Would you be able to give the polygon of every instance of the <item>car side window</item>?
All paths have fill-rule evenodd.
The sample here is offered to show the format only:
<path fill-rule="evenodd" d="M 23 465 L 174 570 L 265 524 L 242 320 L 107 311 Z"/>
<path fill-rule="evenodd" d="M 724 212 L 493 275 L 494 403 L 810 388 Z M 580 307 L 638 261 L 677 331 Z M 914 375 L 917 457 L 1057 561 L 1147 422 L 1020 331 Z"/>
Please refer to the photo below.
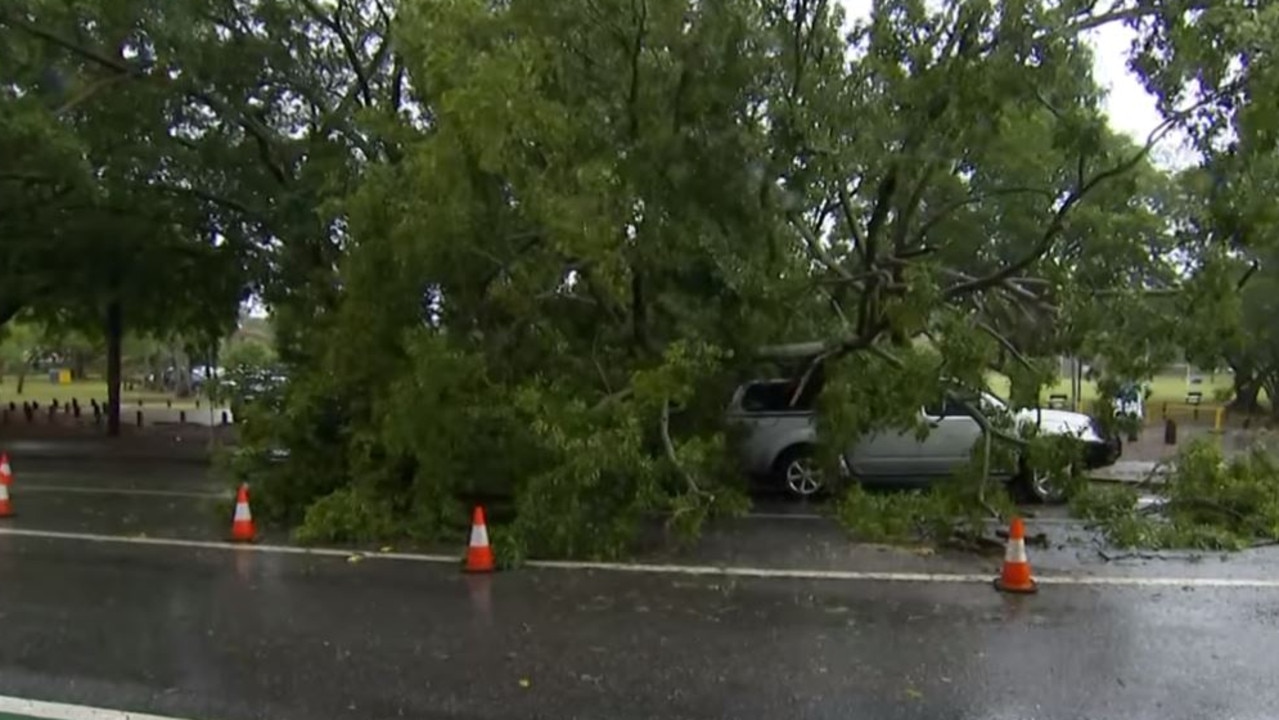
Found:
<path fill-rule="evenodd" d="M 950 417 L 968 417 L 970 413 L 969 409 L 962 403 L 948 396 L 946 397 L 925 405 L 924 412 L 927 416 L 935 418 Z"/>
<path fill-rule="evenodd" d="M 814 408 L 816 400 L 813 382 L 809 384 L 794 406 L 790 404 L 796 385 L 791 382 L 762 382 L 749 385 L 744 392 L 741 402 L 743 410 L 750 412 L 803 412 L 810 411 Z"/>

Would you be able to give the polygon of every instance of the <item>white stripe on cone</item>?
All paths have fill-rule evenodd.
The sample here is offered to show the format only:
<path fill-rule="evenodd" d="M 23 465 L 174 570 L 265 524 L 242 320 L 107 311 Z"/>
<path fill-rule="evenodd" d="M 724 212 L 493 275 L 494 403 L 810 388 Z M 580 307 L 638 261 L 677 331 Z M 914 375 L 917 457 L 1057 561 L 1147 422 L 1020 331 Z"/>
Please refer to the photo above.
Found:
<path fill-rule="evenodd" d="M 1023 564 L 1028 562 L 1024 540 L 1020 538 L 1015 538 L 1008 541 L 1006 548 L 1005 562 L 1010 563 L 1019 563 Z"/>
<path fill-rule="evenodd" d="M 0 477 L 8 478 L 12 474 L 11 467 L 8 461 L 4 461 L 6 462 L 0 463 Z"/>
<path fill-rule="evenodd" d="M 489 540 L 486 525 L 481 524 L 479 525 L 473 525 L 470 538 L 469 546 L 473 548 L 482 547 L 487 547 L 489 544 Z"/>
<path fill-rule="evenodd" d="M 247 521 L 251 520 L 250 508 L 247 502 L 240 502 L 236 504 L 233 519 L 235 521 Z"/>
<path fill-rule="evenodd" d="M 9 497 L 8 488 L 6 484 L 0 483 L 0 501 L 8 501 Z"/>

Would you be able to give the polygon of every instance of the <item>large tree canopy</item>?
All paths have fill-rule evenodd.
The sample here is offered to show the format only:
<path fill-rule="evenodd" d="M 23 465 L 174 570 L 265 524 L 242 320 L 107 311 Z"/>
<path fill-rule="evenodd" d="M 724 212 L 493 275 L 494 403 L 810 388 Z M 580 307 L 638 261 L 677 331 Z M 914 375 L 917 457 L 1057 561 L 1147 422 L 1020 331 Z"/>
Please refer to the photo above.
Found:
<path fill-rule="evenodd" d="M 17 171 L 0 173 L 4 271 L 0 312 L 41 303 L 88 316 L 117 301 L 141 323 L 214 326 L 247 286 L 257 290 L 276 315 L 281 356 L 292 372 L 282 411 L 251 419 L 247 442 L 285 444 L 292 452 L 263 487 L 265 509 L 334 536 L 435 532 L 455 514 L 451 502 L 471 491 L 514 491 L 519 510 L 513 531 L 529 551 L 572 554 L 617 552 L 648 512 L 663 512 L 687 527 L 739 499 L 720 413 L 734 384 L 762 373 L 789 373 L 802 384 L 822 381 L 831 439 L 910 421 L 911 409 L 941 393 L 944 383 L 981 384 L 992 367 L 1012 377 L 1017 402 L 1030 403 L 1051 374 L 1044 360 L 1064 351 L 1091 357 L 1114 378 L 1146 374 L 1185 344 L 1214 333 L 1214 315 L 1238 306 L 1238 271 L 1273 241 L 1234 233 L 1257 202 L 1249 181 L 1273 151 L 1279 112 L 1257 99 L 1276 89 L 1276 9 L 1247 2 L 879 2 L 852 23 L 828 0 L 563 0 L 559 2 L 459 0 L 204 0 L 179 4 L 113 0 L 94 7 L 25 0 L 0 8 L 7 101 L 0 113 L 0 147 L 13 149 Z M 1134 28 L 1133 67 L 1159 97 L 1166 120 L 1149 138 L 1128 139 L 1108 129 L 1084 33 L 1111 22 Z M 1200 175 L 1171 178 L 1148 162 L 1149 148 L 1175 129 L 1189 134 L 1206 158 Z M 45 294 L 58 277 L 84 278 L 71 298 Z M 157 294 L 177 299 L 152 316 L 137 308 Z"/>

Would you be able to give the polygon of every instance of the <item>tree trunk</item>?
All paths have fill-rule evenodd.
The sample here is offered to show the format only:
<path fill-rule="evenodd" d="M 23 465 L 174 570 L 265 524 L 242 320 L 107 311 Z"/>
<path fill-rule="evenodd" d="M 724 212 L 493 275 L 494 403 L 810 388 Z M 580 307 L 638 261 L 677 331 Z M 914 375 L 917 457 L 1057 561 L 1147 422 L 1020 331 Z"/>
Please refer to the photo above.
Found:
<path fill-rule="evenodd" d="M 18 372 L 16 391 L 16 395 L 21 395 L 24 390 L 25 380 L 27 373 L 27 367 L 25 362 Z"/>
<path fill-rule="evenodd" d="M 1263 373 L 1259 372 L 1256 364 L 1246 357 L 1235 355 L 1227 355 L 1226 360 L 1233 374 L 1233 396 L 1227 406 L 1230 411 L 1252 414 L 1261 412 L 1258 396 L 1264 385 Z"/>
<path fill-rule="evenodd" d="M 21 311 L 24 307 L 23 301 L 10 297 L 0 298 L 0 326 L 4 325 Z"/>
<path fill-rule="evenodd" d="M 80 380 L 84 378 L 86 374 L 86 368 L 88 360 L 88 353 L 78 350 L 73 353 L 73 376 L 75 380 Z"/>
<path fill-rule="evenodd" d="M 1236 376 L 1234 391 L 1234 396 L 1227 407 L 1232 411 L 1253 414 L 1260 412 L 1259 395 L 1262 388 L 1260 383 L 1254 378 L 1242 378 Z"/>
<path fill-rule="evenodd" d="M 107 434 L 111 437 L 119 436 L 121 428 L 120 418 L 122 373 L 123 317 L 122 306 L 119 300 L 114 300 L 108 305 L 106 317 L 107 371 L 108 396 L 107 401 Z"/>

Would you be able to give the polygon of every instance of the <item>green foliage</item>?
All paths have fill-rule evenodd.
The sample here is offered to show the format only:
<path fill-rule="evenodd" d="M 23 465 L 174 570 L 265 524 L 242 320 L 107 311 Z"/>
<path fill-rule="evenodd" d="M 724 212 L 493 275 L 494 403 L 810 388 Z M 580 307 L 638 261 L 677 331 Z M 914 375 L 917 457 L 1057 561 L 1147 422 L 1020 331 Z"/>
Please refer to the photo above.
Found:
<path fill-rule="evenodd" d="M 277 357 L 272 347 L 264 342 L 253 340 L 242 340 L 230 343 L 219 358 L 223 367 L 230 368 L 247 367 L 245 368 L 262 369 L 267 368 L 276 363 Z"/>
<path fill-rule="evenodd" d="M 1239 550 L 1259 542 L 1267 543 L 1279 540 L 1279 462 L 1266 449 L 1256 448 L 1245 455 L 1226 460 L 1213 440 L 1195 440 L 1180 452 L 1166 482 L 1148 487 L 1158 501 L 1150 509 L 1138 511 L 1138 491 L 1127 487 L 1096 487 L 1077 495 L 1072 502 L 1072 511 L 1078 516 L 1097 523 L 1110 543 L 1123 548 L 1223 550 Z"/>
<path fill-rule="evenodd" d="M 342 487 L 308 505 L 302 523 L 294 532 L 295 539 L 303 543 L 346 542 L 367 542 L 395 536 L 399 529 L 394 523 L 393 512 L 388 499 L 354 487 Z"/>
<path fill-rule="evenodd" d="M 868 492 L 856 483 L 846 490 L 836 508 L 836 517 L 854 538 L 862 541 L 898 543 L 932 539 L 940 529 L 943 539 L 949 539 L 951 528 L 938 523 L 948 519 L 934 494 L 926 493 L 877 494 Z"/>
<path fill-rule="evenodd" d="M 41 347 L 41 334 L 38 328 L 31 324 L 16 321 L 0 327 L 0 373 L 8 373 L 21 374 L 29 368 L 33 360 L 39 355 Z"/>
<path fill-rule="evenodd" d="M 302 536 L 330 540 L 445 533 L 476 497 L 507 496 L 518 509 L 498 551 L 514 562 L 527 555 L 619 556 L 652 518 L 687 540 L 711 517 L 744 507 L 721 414 L 734 385 L 760 373 L 786 372 L 821 383 L 822 460 L 867 431 L 919 428 L 917 410 L 951 390 L 978 391 L 992 366 L 1011 378 L 1014 407 L 1032 406 L 1052 374 L 1045 359 L 1066 351 L 1097 359 L 1104 394 L 1120 379 L 1145 377 L 1193 335 L 1243 347 L 1244 317 L 1261 299 L 1230 301 L 1234 229 L 1264 225 L 1263 158 L 1275 116 L 1249 100 L 1274 87 L 1275 12 L 1234 0 L 1192 14 L 1181 4 L 1127 8 L 1141 34 L 1136 64 L 1171 112 L 1190 77 L 1230 101 L 1205 105 L 1201 145 L 1233 128 L 1240 140 L 1241 181 L 1205 202 L 1193 179 L 1173 184 L 1144 160 L 1144 150 L 1107 129 L 1082 29 L 1103 23 L 1094 4 L 1033 1 L 1012 6 L 885 0 L 847 27 L 837 3 L 622 0 L 281 3 L 12 0 L 0 10 L 0 147 L 13 170 L 0 170 L 0 322 L 24 307 L 95 339 L 107 306 L 122 306 L 129 329 L 167 339 L 224 337 L 250 287 L 272 308 L 279 360 L 290 378 L 275 400 L 245 406 L 237 475 L 254 477 L 264 516 L 302 525 Z M 1040 438 L 1011 438 L 1007 419 L 994 418 L 993 464 L 1026 462 L 1065 473 L 1071 449 Z M 972 467 L 932 509 L 965 515 L 991 488 Z M 247 348 L 227 352 L 229 364 L 261 369 L 268 359 Z M 1220 310 L 1240 319 L 1215 335 L 1207 329 Z"/>
<path fill-rule="evenodd" d="M 962 544 L 971 539 L 983 535 L 992 509 L 1006 516 L 1015 509 L 1012 500 L 1002 487 L 995 486 L 980 490 L 983 486 L 960 473 L 954 478 L 937 483 L 927 491 L 890 492 L 871 492 L 854 483 L 841 496 L 836 506 L 836 518 L 852 537 L 862 541 L 899 544 L 924 543 L 937 545 Z"/>

